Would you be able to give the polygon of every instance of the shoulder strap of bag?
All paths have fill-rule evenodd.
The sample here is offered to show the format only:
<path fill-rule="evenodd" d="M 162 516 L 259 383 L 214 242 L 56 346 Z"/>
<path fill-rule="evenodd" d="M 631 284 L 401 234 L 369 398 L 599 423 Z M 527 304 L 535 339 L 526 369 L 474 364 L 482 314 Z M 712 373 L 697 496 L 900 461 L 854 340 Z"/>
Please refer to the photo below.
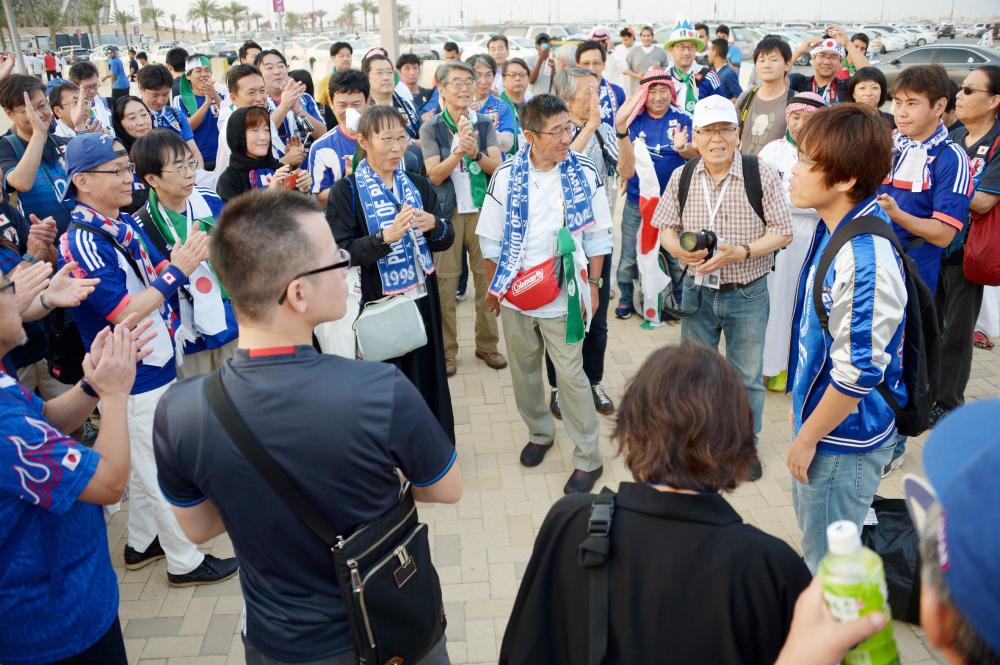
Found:
<path fill-rule="evenodd" d="M 209 405 L 232 441 L 251 464 L 299 519 L 304 523 L 328 546 L 332 548 L 337 544 L 337 532 L 303 494 L 285 472 L 278 466 L 247 425 L 236 409 L 222 381 L 219 369 L 207 376 L 205 383 L 205 390 Z"/>
<path fill-rule="evenodd" d="M 133 214 L 141 221 L 147 232 L 147 235 L 150 240 L 164 257 L 170 257 L 170 252 L 167 246 L 167 242 L 159 228 L 155 223 L 147 207 L 144 206 Z"/>
<path fill-rule="evenodd" d="M 755 212 L 761 221 L 766 225 L 763 207 L 763 193 L 759 160 L 754 156 L 741 154 L 742 162 L 745 191 L 749 201 Z"/>
<path fill-rule="evenodd" d="M 4 138 L 14 151 L 18 161 L 20 161 L 24 154 L 24 147 L 19 137 L 12 133 L 4 136 Z"/>
<path fill-rule="evenodd" d="M 589 612 L 588 665 L 601 665 L 606 657 L 609 627 L 609 566 L 607 565 L 610 554 L 610 534 L 614 511 L 615 494 L 606 488 L 594 499 L 588 521 L 588 536 L 578 548 L 579 566 L 589 570 Z"/>
<path fill-rule="evenodd" d="M 120 245 L 115 237 L 103 230 L 76 222 L 72 222 L 68 228 L 75 228 L 80 231 L 102 236 L 108 239 L 116 250 L 123 255 L 134 272 L 144 284 L 146 280 L 136 261 L 126 249 Z"/>
<path fill-rule="evenodd" d="M 905 253 L 896 235 L 883 219 L 873 216 L 865 216 L 838 227 L 823 253 L 814 279 L 813 292 L 813 306 L 823 329 L 828 332 L 829 317 L 823 303 L 823 282 L 840 249 L 855 237 L 862 235 L 872 235 L 887 239 L 900 257 L 904 257 Z M 892 410 L 897 420 L 903 416 L 903 410 L 883 381 L 875 388 Z"/>
<path fill-rule="evenodd" d="M 995 139 L 988 154 L 987 158 L 987 162 L 991 162 L 1000 146 L 1000 132 Z"/>
<path fill-rule="evenodd" d="M 678 194 L 679 216 L 683 219 L 684 210 L 695 168 L 701 157 L 696 157 L 687 161 L 683 167 L 679 181 Z"/>
<path fill-rule="evenodd" d="M 751 105 L 759 90 L 759 86 L 753 86 L 747 94 L 740 107 L 739 124 L 740 128 L 742 129 L 748 117 Z"/>

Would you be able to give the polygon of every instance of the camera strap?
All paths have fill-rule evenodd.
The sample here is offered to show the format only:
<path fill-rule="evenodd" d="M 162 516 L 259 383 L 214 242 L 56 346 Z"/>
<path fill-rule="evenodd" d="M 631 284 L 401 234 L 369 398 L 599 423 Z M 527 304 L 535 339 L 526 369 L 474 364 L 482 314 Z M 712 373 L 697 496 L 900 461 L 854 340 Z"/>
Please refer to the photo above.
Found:
<path fill-rule="evenodd" d="M 713 206 L 711 202 L 710 192 L 708 184 L 709 176 L 705 171 L 701 182 L 709 219 L 708 229 L 714 232 L 715 222 L 718 213 L 731 180 L 731 175 L 727 174 L 723 181 L 718 198 Z"/>

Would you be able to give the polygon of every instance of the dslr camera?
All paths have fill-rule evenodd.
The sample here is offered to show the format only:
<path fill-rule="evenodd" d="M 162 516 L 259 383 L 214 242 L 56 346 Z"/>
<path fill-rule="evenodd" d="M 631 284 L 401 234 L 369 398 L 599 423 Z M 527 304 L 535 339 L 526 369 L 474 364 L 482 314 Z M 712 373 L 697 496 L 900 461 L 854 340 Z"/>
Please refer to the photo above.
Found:
<path fill-rule="evenodd" d="M 718 240 L 716 233 L 711 230 L 703 229 L 699 232 L 687 231 L 682 232 L 679 237 L 679 244 L 682 249 L 687 252 L 692 252 L 702 250 L 707 250 L 707 255 L 705 261 L 711 259 L 717 246 Z"/>

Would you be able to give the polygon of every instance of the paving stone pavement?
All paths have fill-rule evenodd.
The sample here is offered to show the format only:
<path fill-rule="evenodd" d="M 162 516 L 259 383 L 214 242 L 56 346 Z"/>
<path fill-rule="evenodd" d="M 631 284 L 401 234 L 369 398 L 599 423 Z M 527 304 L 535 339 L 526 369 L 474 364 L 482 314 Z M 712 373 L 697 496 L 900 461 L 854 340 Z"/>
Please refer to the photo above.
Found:
<path fill-rule="evenodd" d="M 572 468 L 572 444 L 559 424 L 556 447 L 539 467 L 528 469 L 519 466 L 518 455 L 528 435 L 515 408 L 509 370 L 493 371 L 473 356 L 473 303 L 471 298 L 458 306 L 461 351 L 457 375 L 450 380 L 461 469 L 465 484 L 464 496 L 456 506 L 420 506 L 421 519 L 430 525 L 435 562 L 441 579 L 448 617 L 448 650 L 453 664 L 495 664 L 506 623 L 537 532 L 551 504 L 562 496 L 562 487 Z M 239 633 L 243 603 L 237 578 L 215 586 L 177 589 L 168 587 L 164 561 L 138 571 L 125 571 L 122 558 L 127 513 L 115 513 L 109 524 L 109 542 L 121 592 L 120 613 L 130 665 L 239 665 L 245 662 Z M 793 512 L 790 492 L 791 478 L 783 462 L 790 432 L 787 417 L 789 398 L 768 392 L 759 449 L 766 475 L 758 482 L 744 484 L 726 497 L 747 522 L 785 540 L 799 552 L 800 531 Z M 669 325 L 650 331 L 642 330 L 637 316 L 622 322 L 611 317 L 604 384 L 617 403 L 628 380 L 653 349 L 679 341 L 679 326 Z M 976 350 L 967 396 L 971 399 L 1000 394 L 1000 349 L 992 351 Z M 920 630 L 896 621 L 895 632 L 902 662 L 918 665 L 945 663 L 933 654 Z M 613 420 L 601 417 L 601 446 L 606 462 L 601 483 L 615 489 L 619 482 L 632 479 L 609 441 Z M 921 472 L 922 438 L 908 444 L 904 471 Z M 881 483 L 880 495 L 901 497 L 902 471 L 896 471 Z M 220 536 L 201 549 L 221 557 L 234 553 L 228 536 Z"/>

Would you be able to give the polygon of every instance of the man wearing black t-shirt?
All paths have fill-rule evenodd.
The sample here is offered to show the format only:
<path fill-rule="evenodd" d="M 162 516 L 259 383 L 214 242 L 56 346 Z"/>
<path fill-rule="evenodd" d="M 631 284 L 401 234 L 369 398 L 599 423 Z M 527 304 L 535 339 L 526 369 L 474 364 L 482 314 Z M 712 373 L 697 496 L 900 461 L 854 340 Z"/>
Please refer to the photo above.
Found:
<path fill-rule="evenodd" d="M 411 382 L 393 365 L 321 355 L 311 345 L 315 325 L 342 317 L 346 311 L 348 254 L 336 246 L 326 219 L 313 198 L 283 191 L 253 191 L 228 203 L 212 236 L 212 264 L 230 296 L 239 324 L 239 350 L 221 369 L 221 379 L 237 410 L 274 460 L 339 533 L 346 534 L 382 515 L 398 501 L 401 475 L 410 481 L 416 501 L 457 503 L 463 486 L 454 447 Z M 333 665 L 356 663 L 330 551 L 291 510 L 239 451 L 208 406 L 202 376 L 172 386 L 158 405 L 153 431 L 160 486 L 188 537 L 200 543 L 229 531 L 239 563 L 246 610 L 243 635 L 248 665 L 319 661 Z M 448 661 L 443 638 L 417 665 L 445 665 Z"/>
<path fill-rule="evenodd" d="M 810 91 L 821 95 L 826 103 L 830 105 L 842 102 L 851 102 L 849 91 L 850 76 L 841 75 L 842 65 L 845 59 L 857 69 L 869 66 L 870 62 L 863 52 L 854 44 L 846 39 L 841 28 L 821 39 L 807 38 L 792 55 L 791 62 L 795 62 L 808 51 L 814 71 L 814 76 L 808 77 L 796 72 L 790 73 L 788 77 L 791 90 L 798 92 Z"/>

